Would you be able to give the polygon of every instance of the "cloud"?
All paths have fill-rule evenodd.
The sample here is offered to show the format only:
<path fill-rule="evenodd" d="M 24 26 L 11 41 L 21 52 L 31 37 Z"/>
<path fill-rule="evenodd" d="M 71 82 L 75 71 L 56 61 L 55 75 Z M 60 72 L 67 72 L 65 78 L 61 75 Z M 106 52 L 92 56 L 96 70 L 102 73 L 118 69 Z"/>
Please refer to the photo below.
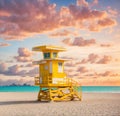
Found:
<path fill-rule="evenodd" d="M 26 67 L 33 67 L 33 64 L 31 63 L 29 63 L 24 66 Z"/>
<path fill-rule="evenodd" d="M 98 73 L 94 73 L 98 76 L 96 77 L 113 77 L 120 76 L 120 74 L 118 73 L 116 73 L 112 71 L 104 71 L 106 72 Z"/>
<path fill-rule="evenodd" d="M 66 65 L 64 66 L 69 67 L 74 67 L 76 65 L 72 62 L 68 62 L 64 64 Z"/>
<path fill-rule="evenodd" d="M 92 0 L 92 2 L 87 2 L 87 0 L 77 0 L 77 6 L 83 7 L 81 6 L 89 7 L 90 5 L 90 7 L 95 5 L 98 4 L 98 0 Z"/>
<path fill-rule="evenodd" d="M 93 4 L 92 2 L 93 5 L 98 4 L 98 0 L 93 0 Z"/>
<path fill-rule="evenodd" d="M 111 27 L 116 25 L 118 23 L 116 21 L 108 17 L 106 18 L 105 18 L 98 20 L 98 22 L 97 23 L 93 23 L 88 26 L 90 27 L 88 27 L 90 31 L 97 31 L 95 32 L 100 31 L 104 28 L 106 28 Z"/>
<path fill-rule="evenodd" d="M 49 36 L 51 37 L 55 37 L 68 36 L 72 35 L 77 36 L 78 36 L 78 33 L 75 31 L 65 30 L 61 30 L 63 31 L 58 31 L 50 34 Z"/>
<path fill-rule="evenodd" d="M 61 41 L 63 42 L 63 43 L 67 45 L 71 45 L 71 38 L 67 38 Z"/>
<path fill-rule="evenodd" d="M 6 69 L 6 63 L 0 63 L 0 73 L 3 73 Z"/>
<path fill-rule="evenodd" d="M 77 6 L 87 6 L 87 8 L 89 4 L 88 3 L 86 0 L 77 0 Z"/>
<path fill-rule="evenodd" d="M 87 56 L 89 57 L 81 60 L 82 61 L 76 62 L 76 65 L 83 64 L 90 63 L 93 64 L 91 63 L 100 64 L 108 64 L 111 60 L 112 62 L 112 56 L 106 56 L 108 55 L 100 56 L 96 54 L 92 53 Z"/>
<path fill-rule="evenodd" d="M 8 66 L 4 63 L 1 63 L 0 66 L 0 74 L 8 75 L 13 76 L 18 75 L 19 72 L 20 74 L 20 69 L 19 71 L 20 67 L 21 66 L 15 65 L 7 67 Z"/>
<path fill-rule="evenodd" d="M 115 21 L 109 18 L 106 18 L 98 21 L 98 25 L 102 27 L 106 27 L 111 26 L 116 24 Z"/>
<path fill-rule="evenodd" d="M 33 77 L 34 77 L 39 74 L 39 70 L 38 67 L 36 67 L 32 69 L 27 72 L 27 75 Z"/>
<path fill-rule="evenodd" d="M 76 37 L 73 42 L 72 45 L 75 46 L 87 46 L 92 45 L 96 43 L 95 39 L 92 39 L 86 40 L 81 37 Z"/>
<path fill-rule="evenodd" d="M 56 4 L 52 4 L 48 3 L 48 0 L 22 0 L 0 0 L 0 37 L 9 40 L 20 40 L 22 39 L 39 33 L 39 34 L 43 33 L 47 31 L 52 31 L 56 29 L 60 29 L 62 27 L 76 27 L 80 29 L 83 28 L 92 31 L 98 31 L 108 27 L 113 26 L 117 23 L 116 22 L 113 18 L 109 17 L 109 16 L 107 11 L 93 10 L 93 9 L 89 7 L 89 3 L 85 0 L 77 0 L 77 4 L 71 4 L 67 7 L 61 6 L 60 10 L 58 10 Z M 97 0 L 94 0 L 93 3 L 97 3 Z M 95 23 L 93 26 L 93 22 Z"/>
<path fill-rule="evenodd" d="M 118 15 L 118 11 L 115 9 L 114 9 L 109 6 L 108 8 L 107 8 L 110 15 L 111 16 L 115 17 L 116 16 Z"/>
<path fill-rule="evenodd" d="M 33 60 L 29 57 L 17 56 L 13 57 L 19 62 L 29 62 Z"/>
<path fill-rule="evenodd" d="M 13 37 L 18 36 L 21 38 L 32 35 L 30 34 L 33 33 L 41 33 L 48 30 L 53 30 L 51 29 L 57 28 L 58 24 L 59 24 L 58 21 L 59 20 L 56 15 L 56 11 L 55 9 L 56 5 L 54 4 L 49 4 L 47 0 L 32 0 L 28 1 L 20 0 L 22 1 L 17 0 L 13 0 L 9 1 L 5 0 L 1 0 L 0 3 L 0 13 L 2 12 L 2 14 L 4 14 L 0 17 L 1 27 L 2 28 L 0 31 L 1 35 L 6 36 L 6 39 L 10 39 Z M 5 12 L 10 15 L 9 16 L 3 15 L 6 13 L 3 13 L 4 11 Z M 22 10 L 21 8 L 22 6 Z M 14 37 L 13 39 L 15 39 Z"/>
<path fill-rule="evenodd" d="M 79 67 L 77 70 L 77 72 L 84 73 L 88 72 L 89 70 L 85 67 Z"/>
<path fill-rule="evenodd" d="M 18 52 L 19 56 L 28 57 L 32 55 L 32 54 L 33 53 L 26 48 L 18 48 Z"/>
<path fill-rule="evenodd" d="M 23 66 L 19 65 L 13 65 L 8 67 L 5 63 L 1 63 L 0 66 L 0 74 L 6 75 L 9 76 L 19 76 L 23 77 L 26 76 L 33 77 L 39 74 L 38 69 L 38 67 L 35 67 L 29 70 L 24 70 L 20 68 Z"/>
<path fill-rule="evenodd" d="M 6 47 L 10 45 L 11 44 L 0 42 L 0 47 Z"/>
<path fill-rule="evenodd" d="M 110 56 L 104 55 L 103 58 L 102 58 L 96 63 L 101 64 L 105 64 L 109 63 L 112 59 L 112 57 Z"/>
<path fill-rule="evenodd" d="M 101 47 L 111 47 L 113 45 L 111 44 L 100 44 Z"/>
<path fill-rule="evenodd" d="M 96 40 L 94 39 L 90 39 L 86 40 L 88 39 L 85 40 L 85 39 L 81 37 L 77 37 L 73 39 L 73 41 L 69 38 L 63 40 L 62 42 L 68 45 L 73 46 L 83 46 L 81 47 L 85 46 L 88 46 L 96 44 Z"/>
<path fill-rule="evenodd" d="M 32 52 L 26 48 L 18 48 L 18 56 L 13 57 L 19 62 L 28 62 L 32 61 L 31 56 L 32 56 Z"/>
<path fill-rule="evenodd" d="M 91 63 L 95 63 L 96 61 L 96 60 L 100 57 L 96 54 L 91 53 L 90 55 L 89 53 L 88 60 L 87 61 Z"/>

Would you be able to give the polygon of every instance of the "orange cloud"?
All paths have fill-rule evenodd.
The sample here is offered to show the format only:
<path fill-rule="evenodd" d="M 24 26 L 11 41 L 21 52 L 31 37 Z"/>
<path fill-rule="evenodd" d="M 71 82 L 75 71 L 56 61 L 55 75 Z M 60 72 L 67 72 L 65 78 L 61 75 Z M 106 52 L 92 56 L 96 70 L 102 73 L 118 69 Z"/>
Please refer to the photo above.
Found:
<path fill-rule="evenodd" d="M 102 27 L 106 27 L 111 26 L 116 24 L 116 21 L 109 18 L 106 18 L 98 21 L 98 25 L 100 25 Z"/>
<path fill-rule="evenodd" d="M 56 10 L 56 4 L 51 4 L 46 0 L 34 0 L 28 1 L 20 0 L 10 0 L 9 3 L 5 0 L 1 0 L 0 3 L 1 4 L 0 9 L 0 37 L 9 40 L 20 40 L 26 37 L 39 33 L 43 33 L 47 31 L 53 31 L 54 29 L 58 29 L 62 27 L 70 27 L 68 26 L 75 27 L 82 27 L 91 31 L 97 31 L 110 26 L 114 26 L 116 23 L 116 21 L 112 18 L 108 17 L 108 15 L 107 11 L 94 10 L 90 8 L 88 2 L 87 2 L 84 0 L 77 0 L 77 5 L 73 4 L 68 6 L 69 7 L 61 7 L 60 10 Z M 92 1 L 96 3 L 97 0 Z M 93 25 L 93 22 L 95 22 L 95 25 Z M 82 6 L 82 7 L 79 6 L 83 5 Z"/>
<path fill-rule="evenodd" d="M 101 47 L 111 47 L 113 45 L 111 44 L 100 44 Z"/>
<path fill-rule="evenodd" d="M 95 23 L 91 23 L 88 27 L 90 31 L 97 31 L 95 32 L 100 31 L 104 28 L 106 28 L 111 27 L 116 25 L 118 23 L 116 21 L 108 17 L 106 18 L 104 18 L 97 21 L 99 22 Z"/>
<path fill-rule="evenodd" d="M 0 42 L 0 47 L 5 47 L 10 45 L 11 44 Z"/>

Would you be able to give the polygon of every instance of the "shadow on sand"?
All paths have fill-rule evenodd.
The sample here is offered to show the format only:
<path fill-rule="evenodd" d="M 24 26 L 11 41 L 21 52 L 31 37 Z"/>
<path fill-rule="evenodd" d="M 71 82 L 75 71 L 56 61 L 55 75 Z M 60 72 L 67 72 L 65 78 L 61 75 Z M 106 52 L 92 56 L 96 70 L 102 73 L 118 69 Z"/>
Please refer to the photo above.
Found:
<path fill-rule="evenodd" d="M 40 101 L 34 100 L 36 101 L 4 101 L 0 102 L 0 106 L 3 105 L 11 105 L 24 104 L 32 104 L 30 103 L 34 104 L 37 104 L 42 103 L 42 104 L 46 103 L 50 103 L 50 101 Z"/>

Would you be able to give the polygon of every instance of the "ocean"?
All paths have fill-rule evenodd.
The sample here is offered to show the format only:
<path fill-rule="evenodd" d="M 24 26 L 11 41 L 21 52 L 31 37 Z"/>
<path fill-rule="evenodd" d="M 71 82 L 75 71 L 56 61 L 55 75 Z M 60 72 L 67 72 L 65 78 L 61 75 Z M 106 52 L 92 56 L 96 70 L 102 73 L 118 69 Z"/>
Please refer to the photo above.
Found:
<path fill-rule="evenodd" d="M 96 92 L 101 93 L 120 93 L 120 86 L 82 86 L 82 92 L 85 93 L 98 93 Z M 38 92 L 39 90 L 39 86 L 0 86 L 0 92 Z"/>

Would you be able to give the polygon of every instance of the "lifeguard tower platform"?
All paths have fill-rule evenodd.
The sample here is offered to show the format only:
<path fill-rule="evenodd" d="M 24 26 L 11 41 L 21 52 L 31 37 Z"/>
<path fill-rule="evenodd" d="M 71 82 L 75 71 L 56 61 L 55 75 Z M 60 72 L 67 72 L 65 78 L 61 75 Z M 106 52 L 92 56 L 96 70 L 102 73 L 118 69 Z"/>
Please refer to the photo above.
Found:
<path fill-rule="evenodd" d="M 73 100 L 74 98 L 78 98 L 76 99 L 81 100 L 82 96 L 81 92 L 81 87 L 79 83 L 78 83 L 74 80 L 70 78 L 66 77 L 66 75 L 64 71 L 64 62 L 67 60 L 58 57 L 58 52 L 62 52 L 66 50 L 66 49 L 61 47 L 55 46 L 50 46 L 46 45 L 48 46 L 41 46 L 33 47 L 33 51 L 43 52 L 44 59 L 43 59 L 39 61 L 34 61 L 33 64 L 35 64 L 39 65 L 39 76 L 37 77 L 35 77 L 35 84 L 36 86 L 40 86 L 40 90 L 38 94 L 38 100 L 41 101 L 54 101 Z"/>

